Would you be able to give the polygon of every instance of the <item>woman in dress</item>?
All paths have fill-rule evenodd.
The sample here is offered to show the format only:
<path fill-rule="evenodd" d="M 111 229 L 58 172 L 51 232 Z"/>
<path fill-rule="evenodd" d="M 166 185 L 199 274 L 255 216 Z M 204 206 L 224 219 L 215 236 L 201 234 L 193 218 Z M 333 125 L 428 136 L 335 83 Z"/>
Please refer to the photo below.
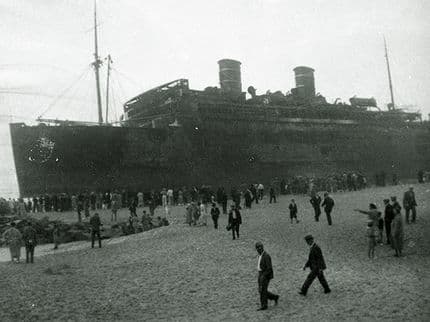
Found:
<path fill-rule="evenodd" d="M 20 257 L 22 241 L 22 236 L 20 232 L 16 227 L 16 226 L 15 222 L 11 222 L 11 227 L 6 230 L 3 234 L 3 238 L 5 239 L 6 243 L 9 247 L 11 256 L 11 260 L 13 263 L 15 258 L 17 263 L 20 261 Z"/>
<path fill-rule="evenodd" d="M 404 237 L 404 229 L 403 220 L 399 208 L 395 207 L 393 207 L 394 214 L 394 218 L 392 222 L 392 245 L 395 251 L 395 255 L 394 256 L 398 257 L 402 256 L 403 243 Z"/>

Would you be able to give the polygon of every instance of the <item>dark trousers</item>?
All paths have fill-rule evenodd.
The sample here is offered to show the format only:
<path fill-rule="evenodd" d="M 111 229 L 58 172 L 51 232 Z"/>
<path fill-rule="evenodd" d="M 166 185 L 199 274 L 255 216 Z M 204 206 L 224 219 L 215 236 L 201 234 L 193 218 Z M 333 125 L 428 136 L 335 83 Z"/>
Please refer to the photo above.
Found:
<path fill-rule="evenodd" d="M 405 207 L 406 221 L 407 223 L 411 222 L 409 220 L 409 216 L 411 210 L 412 212 L 412 222 L 415 222 L 416 220 L 416 207 L 414 206 L 406 208 Z"/>
<path fill-rule="evenodd" d="M 319 221 L 319 217 L 321 214 L 321 209 L 318 207 L 314 207 L 315 217 L 315 221 L 319 222 L 317 221 Z"/>
<path fill-rule="evenodd" d="M 34 261 L 34 252 L 35 246 L 31 244 L 27 244 L 25 245 L 26 253 L 26 263 L 30 263 L 29 262 L 33 263 Z"/>
<path fill-rule="evenodd" d="M 97 235 L 99 246 L 99 248 L 103 247 L 101 245 L 101 239 L 100 232 L 99 230 L 95 231 L 97 230 L 92 230 L 91 235 L 91 247 L 94 248 L 95 239 L 96 235 Z"/>
<path fill-rule="evenodd" d="M 265 277 L 264 276 L 260 271 L 259 273 L 258 282 L 260 297 L 261 307 L 263 307 L 267 308 L 268 306 L 268 300 L 273 300 L 277 299 L 278 296 L 268 291 L 268 287 L 270 280 Z"/>
<path fill-rule="evenodd" d="M 269 203 L 272 203 L 272 200 L 275 204 L 276 202 L 276 195 L 270 195 L 270 198 Z"/>
<path fill-rule="evenodd" d="M 331 211 L 333 210 L 325 210 L 325 211 L 327 218 L 328 225 L 332 225 Z"/>
<path fill-rule="evenodd" d="M 222 204 L 223 214 L 226 214 L 227 212 L 227 201 L 223 201 Z"/>
<path fill-rule="evenodd" d="M 212 219 L 214 224 L 214 228 L 217 229 L 218 229 L 218 218 L 220 217 L 216 216 L 212 216 Z"/>
<path fill-rule="evenodd" d="M 391 244 L 391 221 L 386 220 L 384 221 L 386 234 L 387 243 Z"/>
<path fill-rule="evenodd" d="M 239 229 L 240 225 L 237 219 L 233 219 L 231 226 L 232 230 L 232 235 L 234 240 L 236 237 L 236 235 L 238 239 L 239 237 Z"/>
<path fill-rule="evenodd" d="M 308 290 L 308 289 L 316 277 L 318 277 L 318 279 L 326 292 L 329 291 L 330 291 L 330 289 L 327 282 L 325 278 L 322 270 L 311 270 L 311 271 L 307 277 L 301 289 L 302 294 L 306 294 Z"/>

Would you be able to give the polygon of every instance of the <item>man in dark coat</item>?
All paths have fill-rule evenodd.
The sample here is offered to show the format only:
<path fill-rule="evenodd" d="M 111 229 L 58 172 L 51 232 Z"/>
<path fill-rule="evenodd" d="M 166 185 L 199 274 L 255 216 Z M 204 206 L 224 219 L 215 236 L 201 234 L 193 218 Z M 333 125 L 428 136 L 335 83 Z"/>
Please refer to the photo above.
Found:
<path fill-rule="evenodd" d="M 409 190 L 404 193 L 403 204 L 403 205 L 405 209 L 406 219 L 406 223 L 408 224 L 410 223 L 409 218 L 410 211 L 412 211 L 412 223 L 415 223 L 416 219 L 416 207 L 417 205 L 414 192 L 412 187 L 410 187 Z"/>
<path fill-rule="evenodd" d="M 393 207 L 390 203 L 390 200 L 388 199 L 384 199 L 385 208 L 384 217 L 385 228 L 386 232 L 386 236 L 387 244 L 391 244 L 391 227 L 392 221 L 394 218 L 394 212 Z"/>
<path fill-rule="evenodd" d="M 228 222 L 231 228 L 233 237 L 233 240 L 235 240 L 237 235 L 237 238 L 239 238 L 239 228 L 242 223 L 241 215 L 240 212 L 235 205 L 236 204 L 232 204 L 231 207 L 231 209 L 228 215 Z"/>
<path fill-rule="evenodd" d="M 331 291 L 325 278 L 323 272 L 326 268 L 326 266 L 321 249 L 314 241 L 313 235 L 306 235 L 305 238 L 306 242 L 310 247 L 310 251 L 308 260 L 303 268 L 304 271 L 308 266 L 311 271 L 307 277 L 299 293 L 301 295 L 306 296 L 308 289 L 312 283 L 315 278 L 317 277 L 324 289 L 324 293 L 330 293 Z"/>
<path fill-rule="evenodd" d="M 273 300 L 276 306 L 278 304 L 279 296 L 268 291 L 268 286 L 271 279 L 273 279 L 273 270 L 270 255 L 266 252 L 264 250 L 263 244 L 260 242 L 256 242 L 256 249 L 259 255 L 258 260 L 257 266 L 258 272 L 258 282 L 260 297 L 260 301 L 261 305 L 258 310 L 267 310 L 268 306 L 268 299 Z"/>
<path fill-rule="evenodd" d="M 269 192 L 270 198 L 269 203 L 272 203 L 272 200 L 275 204 L 276 202 L 276 193 L 274 188 L 272 187 L 271 186 Z"/>
<path fill-rule="evenodd" d="M 315 216 L 315 221 L 319 222 L 319 217 L 321 214 L 321 207 L 320 209 L 321 202 L 321 198 L 318 194 L 314 193 L 313 193 L 311 197 L 310 202 L 314 210 Z"/>
<path fill-rule="evenodd" d="M 26 251 L 26 263 L 33 263 L 34 261 L 34 252 L 37 242 L 37 237 L 36 230 L 32 227 L 31 222 L 27 221 L 26 226 L 23 231 L 22 238 L 23 239 Z"/>
<path fill-rule="evenodd" d="M 220 214 L 220 210 L 219 209 L 216 205 L 215 203 L 212 204 L 211 215 L 214 224 L 214 228 L 217 229 L 218 229 L 218 219 Z"/>
<path fill-rule="evenodd" d="M 331 213 L 335 204 L 333 199 L 331 198 L 327 192 L 325 193 L 324 194 L 324 200 L 321 206 L 323 207 L 327 217 L 328 225 L 332 225 Z"/>
<path fill-rule="evenodd" d="M 101 245 L 100 227 L 102 226 L 98 213 L 96 213 L 90 218 L 91 234 L 91 247 L 94 248 L 95 238 L 96 234 L 98 238 L 99 248 L 103 247 Z"/>

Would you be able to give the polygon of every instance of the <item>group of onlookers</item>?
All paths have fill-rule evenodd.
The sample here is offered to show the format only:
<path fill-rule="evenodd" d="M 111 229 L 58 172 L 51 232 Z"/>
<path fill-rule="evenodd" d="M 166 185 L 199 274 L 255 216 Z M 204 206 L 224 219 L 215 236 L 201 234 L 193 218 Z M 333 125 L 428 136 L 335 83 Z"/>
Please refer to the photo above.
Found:
<path fill-rule="evenodd" d="M 368 215 L 367 232 L 368 242 L 368 258 L 374 258 L 374 257 L 376 243 L 383 244 L 383 234 L 384 228 L 386 233 L 386 243 L 394 249 L 396 258 L 402 256 L 402 252 L 404 244 L 404 227 L 402 215 L 402 208 L 395 195 L 388 199 L 384 199 L 384 217 L 382 214 L 374 203 L 369 203 L 369 210 L 355 210 Z M 403 205 L 405 212 L 406 223 L 408 224 L 416 222 L 416 209 L 417 205 L 413 188 L 412 186 L 404 193 L 403 200 Z M 410 213 L 413 216 L 410 218 Z"/>

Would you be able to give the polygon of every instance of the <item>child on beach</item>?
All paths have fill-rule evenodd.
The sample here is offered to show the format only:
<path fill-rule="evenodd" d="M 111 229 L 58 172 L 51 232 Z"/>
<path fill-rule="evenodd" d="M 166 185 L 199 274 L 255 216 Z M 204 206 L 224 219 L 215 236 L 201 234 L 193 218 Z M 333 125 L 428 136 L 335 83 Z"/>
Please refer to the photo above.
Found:
<path fill-rule="evenodd" d="M 297 213 L 298 211 L 297 206 L 294 199 L 292 199 L 290 205 L 289 203 L 290 219 L 292 224 L 295 217 L 296 223 L 298 223 L 299 222 L 297 218 Z"/>
<path fill-rule="evenodd" d="M 372 223 L 370 221 L 367 226 L 368 247 L 368 257 L 371 259 L 375 258 L 374 257 L 375 248 L 376 244 L 376 233 L 375 235 L 376 230 L 374 228 Z"/>

